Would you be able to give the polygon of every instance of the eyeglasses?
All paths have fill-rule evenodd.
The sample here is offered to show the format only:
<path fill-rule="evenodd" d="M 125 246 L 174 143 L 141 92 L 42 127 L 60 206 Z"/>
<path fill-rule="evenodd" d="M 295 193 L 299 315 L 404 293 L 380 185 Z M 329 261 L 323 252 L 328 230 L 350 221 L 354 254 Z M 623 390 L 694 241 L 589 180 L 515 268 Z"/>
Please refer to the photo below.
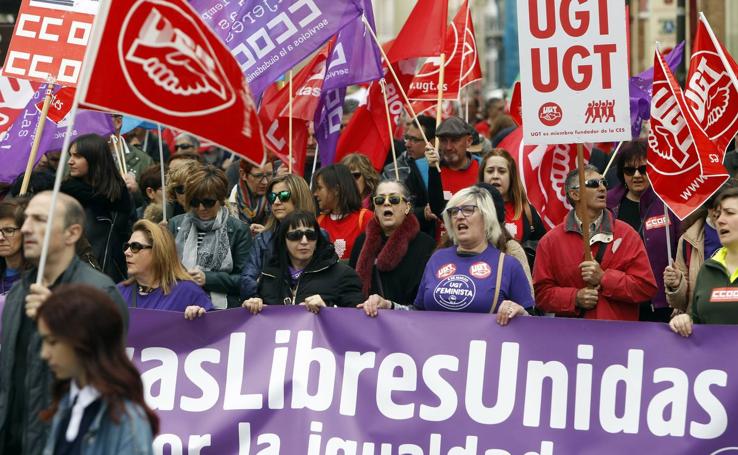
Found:
<path fill-rule="evenodd" d="M 175 150 L 175 151 L 180 149 L 185 150 L 189 149 L 194 148 L 194 145 L 190 144 L 176 144 L 174 148 Z"/>
<path fill-rule="evenodd" d="M 384 205 L 387 199 L 391 205 L 396 205 L 401 202 L 406 200 L 402 195 L 396 194 L 391 194 L 386 196 L 382 195 L 374 196 L 373 201 L 374 205 L 377 206 Z"/>
<path fill-rule="evenodd" d="M 256 173 L 258 174 L 249 173 L 248 175 L 254 178 L 258 181 L 266 180 L 270 180 L 274 177 L 274 173 Z"/>
<path fill-rule="evenodd" d="M 129 248 L 132 253 L 136 254 L 140 252 L 141 250 L 146 249 L 151 249 L 153 245 L 145 245 L 138 242 L 127 242 L 123 244 L 123 252 L 127 251 Z"/>
<path fill-rule="evenodd" d="M 645 165 L 640 165 L 642 166 L 635 167 L 631 166 L 627 166 L 623 167 L 623 171 L 624 175 L 629 176 L 629 177 L 634 175 L 637 170 L 641 175 L 645 175 L 647 171 L 647 166 Z"/>
<path fill-rule="evenodd" d="M 404 135 L 404 140 L 407 142 L 423 142 L 423 140 L 422 138 L 409 135 Z"/>
<path fill-rule="evenodd" d="M 362 177 L 362 173 L 357 171 L 358 172 L 351 172 L 352 176 L 357 180 Z"/>
<path fill-rule="evenodd" d="M 304 237 L 309 241 L 313 241 L 317 240 L 317 234 L 315 230 L 311 229 L 304 229 L 306 230 L 301 230 L 287 231 L 286 236 L 287 240 L 294 241 L 300 241 Z"/>
<path fill-rule="evenodd" d="M 607 190 L 608 186 L 606 179 L 602 178 L 599 179 L 589 179 L 584 182 L 586 188 L 595 189 L 599 188 L 601 184 Z M 579 189 L 579 185 L 577 185 L 570 187 L 573 189 Z"/>
<path fill-rule="evenodd" d="M 267 195 L 268 202 L 272 204 L 278 199 L 282 202 L 286 202 L 290 200 L 291 196 L 291 191 L 287 190 L 276 192 L 269 192 Z"/>
<path fill-rule="evenodd" d="M 174 190 L 176 194 L 182 195 L 185 193 L 185 189 L 184 185 L 179 185 L 175 187 Z"/>
<path fill-rule="evenodd" d="M 461 206 L 447 208 L 446 211 L 450 218 L 454 218 L 457 214 L 461 213 L 462 217 L 466 218 L 472 216 L 478 207 L 475 205 L 468 204 L 470 205 L 459 205 Z"/>
<path fill-rule="evenodd" d="M 0 228 L 0 232 L 2 232 L 3 236 L 7 239 L 13 238 L 17 232 L 18 230 L 19 232 L 20 228 L 14 227 L 2 227 L 4 228 Z"/>
<path fill-rule="evenodd" d="M 209 209 L 214 207 L 217 202 L 216 200 L 212 199 L 203 199 L 193 198 L 190 202 L 190 206 L 194 208 L 201 206 L 202 206 L 206 209 Z"/>

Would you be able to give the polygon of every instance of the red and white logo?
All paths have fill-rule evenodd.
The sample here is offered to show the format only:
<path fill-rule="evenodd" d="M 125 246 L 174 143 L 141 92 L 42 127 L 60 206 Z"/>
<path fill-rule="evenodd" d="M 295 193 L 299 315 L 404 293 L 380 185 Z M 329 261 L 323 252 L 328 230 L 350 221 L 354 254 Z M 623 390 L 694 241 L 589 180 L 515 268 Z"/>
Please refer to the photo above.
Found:
<path fill-rule="evenodd" d="M 670 222 L 665 215 L 659 215 L 661 216 L 656 216 L 649 218 L 645 221 L 645 226 L 646 230 L 650 230 L 664 227 L 670 224 Z"/>
<path fill-rule="evenodd" d="M 489 277 L 491 273 L 491 267 L 485 262 L 480 261 L 475 263 L 470 266 L 469 271 L 470 275 L 478 279 L 483 279 Z"/>
<path fill-rule="evenodd" d="M 547 102 L 540 106 L 538 113 L 539 120 L 546 126 L 554 126 L 558 124 L 561 120 L 563 116 L 561 108 L 557 103 L 551 102 Z"/>
<path fill-rule="evenodd" d="M 680 109 L 677 98 L 670 89 L 668 81 L 655 81 L 653 85 L 653 94 L 651 112 L 651 128 L 648 139 L 650 155 L 648 162 L 659 174 L 673 176 L 683 174 L 700 164 L 694 145 L 693 137 L 690 131 L 685 117 Z"/>
<path fill-rule="evenodd" d="M 438 269 L 436 275 L 438 279 L 442 279 L 452 275 L 456 272 L 456 267 L 453 263 L 449 263 L 445 265 Z"/>
<path fill-rule="evenodd" d="M 717 288 L 713 289 L 711 295 L 710 302 L 738 302 L 738 288 L 732 288 L 728 287 L 726 288 Z"/>
<path fill-rule="evenodd" d="M 188 117 L 212 113 L 228 108 L 236 102 L 236 94 L 226 80 L 226 76 L 208 40 L 191 17 L 177 5 L 159 0 L 139 0 L 131 8 L 124 19 L 118 42 L 118 56 L 125 78 L 139 98 L 155 109 L 168 115 Z M 172 106 L 183 106 L 178 111 Z"/>

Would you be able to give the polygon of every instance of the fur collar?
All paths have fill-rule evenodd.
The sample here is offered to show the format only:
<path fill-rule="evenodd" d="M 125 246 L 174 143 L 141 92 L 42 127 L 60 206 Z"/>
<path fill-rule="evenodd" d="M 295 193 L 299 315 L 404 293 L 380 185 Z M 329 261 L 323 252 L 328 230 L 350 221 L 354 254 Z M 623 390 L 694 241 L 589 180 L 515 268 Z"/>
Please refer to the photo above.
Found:
<path fill-rule="evenodd" d="M 368 295 L 371 286 L 373 266 L 376 265 L 377 269 L 382 272 L 392 271 L 396 268 L 405 256 L 408 250 L 409 244 L 419 233 L 419 224 L 415 216 L 409 214 L 402 223 L 390 236 L 383 247 L 382 243 L 383 232 L 376 218 L 372 217 L 367 226 L 365 233 L 365 240 L 357 262 L 356 271 L 361 280 L 364 294 Z"/>

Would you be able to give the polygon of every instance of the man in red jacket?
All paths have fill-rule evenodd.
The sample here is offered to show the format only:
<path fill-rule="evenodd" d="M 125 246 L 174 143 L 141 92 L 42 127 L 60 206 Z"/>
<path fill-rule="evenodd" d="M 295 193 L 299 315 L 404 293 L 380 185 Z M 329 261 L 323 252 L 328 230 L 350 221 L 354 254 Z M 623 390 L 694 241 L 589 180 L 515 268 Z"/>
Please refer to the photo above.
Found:
<path fill-rule="evenodd" d="M 561 316 L 580 317 L 595 319 L 638 321 L 639 304 L 650 300 L 657 291 L 657 285 L 646 252 L 638 234 L 626 223 L 615 219 L 606 208 L 607 183 L 593 166 L 585 166 L 585 188 L 579 188 L 577 170 L 570 172 L 565 183 L 567 197 L 573 206 L 581 200 L 590 218 L 590 247 L 594 261 L 584 261 L 581 223 L 574 210 L 570 211 L 564 222 L 550 231 L 540 240 L 537 250 L 533 276 L 536 304 L 543 311 Z"/>

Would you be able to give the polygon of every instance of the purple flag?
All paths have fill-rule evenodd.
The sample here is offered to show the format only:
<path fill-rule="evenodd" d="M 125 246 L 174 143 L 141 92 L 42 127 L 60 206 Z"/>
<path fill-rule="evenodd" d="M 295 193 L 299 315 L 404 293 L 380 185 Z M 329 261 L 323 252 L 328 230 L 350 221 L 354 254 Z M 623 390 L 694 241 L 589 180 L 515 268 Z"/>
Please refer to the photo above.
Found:
<path fill-rule="evenodd" d="M 199 447 L 207 454 L 433 454 L 477 455 L 642 454 L 735 454 L 722 449 L 735 446 L 738 432 L 738 362 L 738 347 L 728 341 L 738 336 L 738 326 L 696 326 L 690 339 L 677 336 L 664 324 L 593 321 L 577 319 L 517 317 L 506 327 L 497 326 L 494 316 L 466 313 L 381 311 L 378 318 L 369 318 L 360 310 L 325 308 L 317 316 L 300 307 L 272 306 L 255 316 L 240 308 L 209 313 L 194 321 L 186 321 L 179 312 L 131 310 L 128 352 L 142 374 L 145 398 L 162 420 L 156 446 L 168 445 L 175 454 Z"/>
<path fill-rule="evenodd" d="M 654 69 L 651 67 L 637 75 L 630 78 L 629 86 L 630 90 L 630 105 L 631 117 L 632 137 L 635 138 L 639 137 L 641 130 L 643 121 L 650 119 L 651 95 L 651 91 L 653 80 Z M 663 57 L 673 73 L 683 58 L 685 42 L 683 41 Z"/>
<path fill-rule="evenodd" d="M 35 104 L 43 100 L 46 88 L 43 84 L 0 141 L 0 160 L 3 164 L 0 168 L 0 182 L 12 182 L 25 171 L 30 154 L 40 114 Z M 78 110 L 72 133 L 72 139 L 80 135 L 92 133 L 107 136 L 113 133 L 114 129 L 110 115 L 96 111 Z M 57 125 L 48 118 L 45 124 L 34 166 L 47 151 L 58 150 L 62 148 L 68 122 L 70 118 L 69 114 Z M 54 93 L 62 87 L 56 86 Z"/>
<path fill-rule="evenodd" d="M 328 64 L 321 94 L 321 100 L 315 115 L 315 135 L 319 150 L 321 165 L 327 165 L 333 162 L 335 157 L 336 147 L 341 130 L 341 121 L 343 114 L 343 104 L 347 87 L 351 85 L 378 79 L 383 76 L 380 52 L 370 33 L 363 22 L 362 17 L 358 17 L 342 29 L 339 33 Z M 361 0 L 364 15 L 374 31 L 375 28 L 372 6 L 370 0 Z"/>
<path fill-rule="evenodd" d="M 328 39 L 361 14 L 361 9 L 357 0 L 294 0 L 289 2 L 278 0 L 215 1 L 211 0 L 191 0 L 190 3 L 205 21 L 226 44 L 239 63 L 255 99 L 259 99 L 264 90 L 286 72 L 323 45 Z"/>

